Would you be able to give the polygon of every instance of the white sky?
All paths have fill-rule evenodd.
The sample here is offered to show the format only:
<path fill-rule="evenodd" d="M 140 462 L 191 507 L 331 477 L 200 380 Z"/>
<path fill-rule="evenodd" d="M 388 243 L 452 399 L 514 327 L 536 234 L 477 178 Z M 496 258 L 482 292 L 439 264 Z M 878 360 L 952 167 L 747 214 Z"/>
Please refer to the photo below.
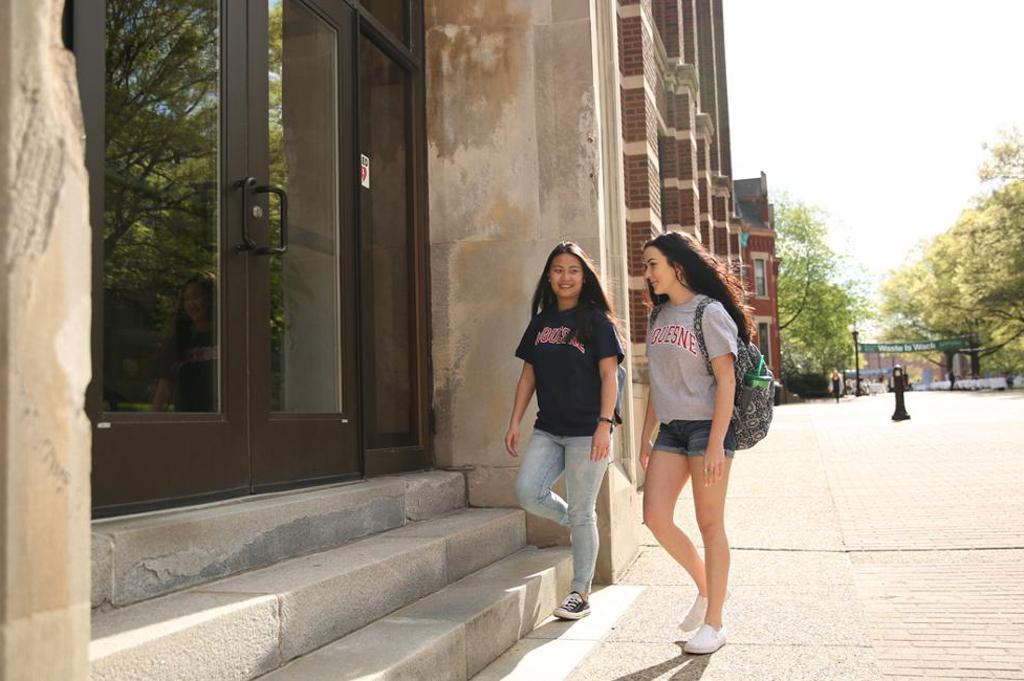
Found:
<path fill-rule="evenodd" d="M 829 212 L 834 247 L 847 250 L 878 279 L 921 239 L 947 230 L 981 188 L 976 169 L 986 155 L 981 142 L 994 140 L 999 129 L 1024 124 L 1024 0 L 858 0 L 725 0 L 725 39 L 734 180 L 767 173 L 769 193 L 783 192 Z"/>

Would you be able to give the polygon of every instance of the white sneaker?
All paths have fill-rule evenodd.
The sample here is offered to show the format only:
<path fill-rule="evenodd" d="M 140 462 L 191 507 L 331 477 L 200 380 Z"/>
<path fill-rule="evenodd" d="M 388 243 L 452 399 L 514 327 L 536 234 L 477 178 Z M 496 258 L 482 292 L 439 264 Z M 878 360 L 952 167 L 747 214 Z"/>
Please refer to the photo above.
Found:
<path fill-rule="evenodd" d="M 693 637 L 688 640 L 684 646 L 684 652 L 692 654 L 710 654 L 715 652 L 725 645 L 726 641 L 726 631 L 724 625 L 721 629 L 717 630 L 705 623 L 696 633 Z"/>
<path fill-rule="evenodd" d="M 704 621 L 706 615 L 708 604 L 708 599 L 704 596 L 698 595 L 689 611 L 679 624 L 679 629 L 684 632 L 692 631 L 698 628 Z"/>

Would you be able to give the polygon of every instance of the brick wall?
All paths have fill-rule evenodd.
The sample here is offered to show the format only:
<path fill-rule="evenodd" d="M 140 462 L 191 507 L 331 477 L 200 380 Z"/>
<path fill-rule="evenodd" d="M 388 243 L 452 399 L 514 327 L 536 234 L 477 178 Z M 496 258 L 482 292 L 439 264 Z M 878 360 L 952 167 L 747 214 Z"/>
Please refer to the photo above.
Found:
<path fill-rule="evenodd" d="M 748 294 L 748 300 L 756 316 L 769 323 L 769 343 L 771 350 L 771 355 L 768 359 L 771 368 L 777 378 L 781 377 L 781 356 L 778 307 L 778 277 L 779 261 L 775 254 L 776 235 L 771 220 L 771 212 L 767 194 L 766 177 L 761 177 L 761 190 L 757 196 L 744 196 L 741 200 L 743 204 L 744 214 L 757 216 L 756 224 L 743 221 L 738 227 L 748 234 L 746 246 L 741 249 L 745 274 L 744 279 Z M 765 273 L 766 297 L 757 297 L 754 261 L 756 256 L 765 259 Z"/>
<path fill-rule="evenodd" d="M 657 27 L 667 55 L 670 59 L 679 57 L 681 46 L 680 23 L 680 0 L 654 0 L 654 14 Z"/>
<path fill-rule="evenodd" d="M 682 23 L 683 27 L 681 39 L 683 44 L 683 57 L 686 63 L 697 67 L 699 58 L 696 25 L 696 0 L 681 0 L 680 7 L 682 15 Z"/>
<path fill-rule="evenodd" d="M 731 178 L 720 169 L 722 154 L 719 130 L 729 129 L 720 119 L 724 73 L 718 74 L 716 64 L 716 30 L 721 31 L 721 0 L 619 0 L 618 34 L 622 88 L 622 133 L 625 144 L 624 164 L 629 274 L 636 279 L 631 284 L 629 307 L 633 342 L 644 343 L 646 326 L 645 287 L 640 249 L 643 243 L 665 229 L 678 229 L 698 236 L 709 250 L 725 259 L 738 251 L 732 206 Z"/>

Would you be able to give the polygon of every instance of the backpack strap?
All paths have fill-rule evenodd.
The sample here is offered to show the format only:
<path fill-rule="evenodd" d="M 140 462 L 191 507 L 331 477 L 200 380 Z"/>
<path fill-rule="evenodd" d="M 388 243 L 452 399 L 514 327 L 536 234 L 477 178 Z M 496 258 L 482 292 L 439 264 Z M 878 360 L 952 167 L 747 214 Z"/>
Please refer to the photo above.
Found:
<path fill-rule="evenodd" d="M 702 328 L 702 320 L 705 308 L 715 301 L 709 297 L 704 297 L 698 304 L 695 313 L 695 331 L 707 373 L 710 375 L 714 375 L 708 355 Z"/>

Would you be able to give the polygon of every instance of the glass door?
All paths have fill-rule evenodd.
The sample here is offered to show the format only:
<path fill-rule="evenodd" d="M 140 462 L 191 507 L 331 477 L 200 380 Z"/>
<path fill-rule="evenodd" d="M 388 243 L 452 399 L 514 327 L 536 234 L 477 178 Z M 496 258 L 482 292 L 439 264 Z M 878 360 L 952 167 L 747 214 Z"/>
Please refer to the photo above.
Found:
<path fill-rule="evenodd" d="M 257 245 L 250 250 L 250 320 L 253 388 L 251 401 L 253 481 L 254 490 L 361 474 L 355 342 L 356 270 L 352 197 L 355 185 L 351 109 L 351 51 L 352 11 L 343 3 L 302 0 L 264 0 L 250 4 L 250 156 L 255 180 L 250 190 L 250 234 Z"/>
<path fill-rule="evenodd" d="M 246 263 L 231 254 L 232 229 L 241 219 L 240 195 L 226 180 L 244 168 L 244 129 L 230 103 L 244 100 L 244 44 L 244 15 L 235 4 L 208 0 L 169 3 L 156 0 L 93 0 L 76 6 L 76 48 L 87 133 L 93 228 L 93 330 L 94 378 L 86 399 L 94 428 L 93 497 L 97 513 L 121 512 L 245 492 L 251 482 L 247 447 L 244 318 Z"/>
<path fill-rule="evenodd" d="M 355 41 L 357 142 L 360 161 L 366 171 L 358 191 L 358 228 L 362 269 L 360 305 L 363 429 L 366 472 L 371 475 L 421 468 L 430 463 L 429 366 L 427 308 L 427 274 L 425 214 L 425 152 L 422 5 L 404 0 L 363 0 L 358 4 L 359 25 Z"/>
<path fill-rule="evenodd" d="M 331 12 L 311 2 L 275 0 L 245 3 L 216 0 L 82 0 L 76 4 L 76 50 L 87 131 L 94 241 L 93 378 L 86 405 L 94 426 L 93 493 L 95 514 L 104 515 L 210 500 L 270 488 L 361 476 L 355 335 L 356 293 L 351 99 L 351 8 L 331 2 Z"/>
<path fill-rule="evenodd" d="M 422 6 L 403 0 L 74 0 L 74 43 L 86 130 L 93 243 L 93 380 L 85 400 L 93 428 L 93 513 L 109 515 L 198 502 L 264 490 L 421 468 L 429 465 L 425 156 Z"/>

